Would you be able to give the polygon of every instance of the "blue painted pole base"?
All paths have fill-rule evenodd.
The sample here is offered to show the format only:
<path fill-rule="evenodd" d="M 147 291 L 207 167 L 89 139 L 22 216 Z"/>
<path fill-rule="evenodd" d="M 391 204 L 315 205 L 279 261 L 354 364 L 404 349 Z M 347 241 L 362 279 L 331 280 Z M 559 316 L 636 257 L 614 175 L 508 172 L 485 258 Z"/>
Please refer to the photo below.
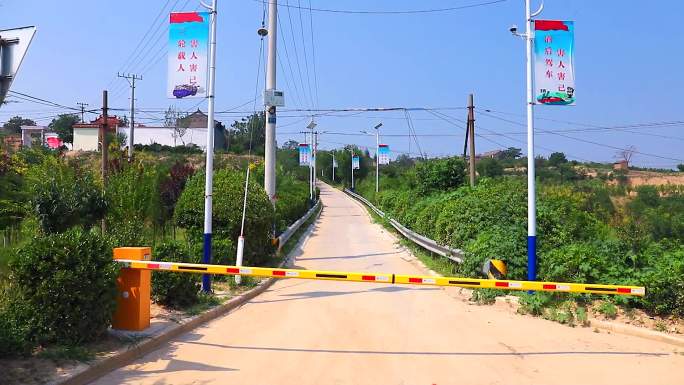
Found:
<path fill-rule="evenodd" d="M 528 272 L 527 277 L 528 281 L 535 281 L 537 278 L 537 271 L 536 273 L 537 264 L 536 247 L 537 245 L 536 240 L 536 236 L 528 236 L 527 239 L 528 266 Z"/>
<path fill-rule="evenodd" d="M 212 233 L 204 233 L 203 253 L 203 257 L 202 262 L 205 264 L 211 264 L 212 248 Z M 202 277 L 202 290 L 207 293 L 211 292 L 211 274 L 204 274 Z"/>

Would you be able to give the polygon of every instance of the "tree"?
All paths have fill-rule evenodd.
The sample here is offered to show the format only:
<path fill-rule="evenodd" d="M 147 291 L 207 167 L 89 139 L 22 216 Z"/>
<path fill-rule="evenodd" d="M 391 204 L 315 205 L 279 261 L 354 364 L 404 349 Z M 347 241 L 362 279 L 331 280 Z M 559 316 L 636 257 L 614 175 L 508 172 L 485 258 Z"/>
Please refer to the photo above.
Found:
<path fill-rule="evenodd" d="M 484 158 L 479 160 L 476 167 L 478 172 L 480 176 L 487 177 L 494 177 L 499 176 L 503 174 L 504 168 L 498 160 L 490 158 Z"/>
<path fill-rule="evenodd" d="M 506 161 L 507 160 L 509 161 L 517 159 L 521 157 L 522 153 L 521 148 L 509 147 L 508 149 L 504 150 L 503 150 L 497 155 L 497 159 Z"/>
<path fill-rule="evenodd" d="M 567 163 L 567 159 L 564 153 L 560 152 L 555 152 L 550 155 L 548 160 L 550 165 L 556 167 L 557 167 L 564 163 Z"/>
<path fill-rule="evenodd" d="M 264 112 L 259 112 L 239 121 L 234 121 L 231 127 L 228 131 L 229 141 L 229 151 L 235 153 L 241 154 L 249 151 L 251 142 L 252 155 L 263 155 L 265 148 L 265 117 Z"/>
<path fill-rule="evenodd" d="M 296 141 L 291 139 L 289 140 L 283 144 L 282 149 L 295 150 L 297 150 L 299 146 L 299 143 Z"/>
<path fill-rule="evenodd" d="M 684 172 L 684 164 L 678 164 L 677 167 L 679 171 Z"/>
<path fill-rule="evenodd" d="M 61 140 L 66 143 L 73 143 L 73 124 L 80 122 L 78 115 L 74 114 L 60 114 L 56 119 L 55 117 L 48 126 L 52 131 L 56 132 Z"/>
<path fill-rule="evenodd" d="M 632 145 L 620 150 L 616 153 L 616 158 L 621 161 L 625 161 L 629 164 L 634 154 L 638 152 L 636 147 Z"/>
<path fill-rule="evenodd" d="M 22 118 L 21 116 L 14 116 L 6 122 L 3 126 L 4 130 L 10 133 L 21 133 L 21 125 L 33 126 L 37 125 L 34 120 Z"/>

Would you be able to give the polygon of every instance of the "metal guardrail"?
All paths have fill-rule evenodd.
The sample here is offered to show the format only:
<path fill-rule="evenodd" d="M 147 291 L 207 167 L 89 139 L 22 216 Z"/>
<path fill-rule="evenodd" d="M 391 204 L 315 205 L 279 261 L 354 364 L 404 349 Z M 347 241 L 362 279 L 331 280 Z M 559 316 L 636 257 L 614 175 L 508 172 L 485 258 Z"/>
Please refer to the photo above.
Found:
<path fill-rule="evenodd" d="M 321 207 L 321 203 L 320 198 L 313 207 L 305 214 L 299 219 L 291 225 L 282 233 L 278 237 L 278 249 L 280 250 L 287 242 L 291 237 L 301 226 L 304 223 Z"/>
<path fill-rule="evenodd" d="M 464 254 L 462 250 L 458 249 L 454 249 L 446 246 L 440 245 L 435 241 L 413 231 L 409 229 L 397 221 L 393 219 L 376 207 L 365 198 L 345 188 L 343 191 L 355 199 L 363 203 L 381 217 L 387 219 L 391 225 L 405 237 L 413 242 L 426 249 L 437 254 L 447 258 L 457 263 L 462 263 Z"/>

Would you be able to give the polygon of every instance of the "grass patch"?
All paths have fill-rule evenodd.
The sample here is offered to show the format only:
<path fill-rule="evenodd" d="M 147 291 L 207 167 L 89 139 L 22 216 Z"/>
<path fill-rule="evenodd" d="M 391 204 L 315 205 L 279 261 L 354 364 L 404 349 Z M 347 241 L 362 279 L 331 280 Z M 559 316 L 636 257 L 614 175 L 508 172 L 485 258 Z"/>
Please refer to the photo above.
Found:
<path fill-rule="evenodd" d="M 190 306 L 183 311 L 190 316 L 195 316 L 200 314 L 208 310 L 221 304 L 227 300 L 227 298 L 220 298 L 212 294 L 208 294 L 203 292 L 199 294 L 199 300 L 197 304 Z"/>
<path fill-rule="evenodd" d="M 598 306 L 597 311 L 602 314 L 607 318 L 611 319 L 615 319 L 617 316 L 617 308 L 613 303 L 608 301 L 604 301 Z"/>
<path fill-rule="evenodd" d="M 73 361 L 86 362 L 94 360 L 95 354 L 84 346 L 78 346 L 60 345 L 58 346 L 52 346 L 40 351 L 36 355 L 38 358 L 49 359 L 55 362 Z"/>

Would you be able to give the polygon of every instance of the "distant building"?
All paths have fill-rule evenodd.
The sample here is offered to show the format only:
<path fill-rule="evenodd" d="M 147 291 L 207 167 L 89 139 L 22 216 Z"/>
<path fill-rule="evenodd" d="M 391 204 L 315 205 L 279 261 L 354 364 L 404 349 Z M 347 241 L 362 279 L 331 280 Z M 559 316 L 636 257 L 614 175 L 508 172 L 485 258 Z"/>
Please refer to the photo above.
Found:
<path fill-rule="evenodd" d="M 499 156 L 503 151 L 501 150 L 492 150 L 494 151 L 489 151 L 481 154 L 477 154 L 475 157 L 476 160 L 479 160 L 485 158 L 498 158 Z"/>
<path fill-rule="evenodd" d="M 184 146 L 195 145 L 206 150 L 206 143 L 208 116 L 199 110 L 183 118 L 178 119 L 176 127 L 136 125 L 134 133 L 134 140 L 135 144 L 146 145 L 157 144 L 169 146 Z M 225 149 L 227 143 L 221 122 L 215 120 L 214 145 L 215 150 Z M 121 127 L 119 131 L 129 136 L 130 127 Z"/>
<path fill-rule="evenodd" d="M 613 170 L 629 170 L 629 165 L 627 160 L 623 160 L 613 163 Z"/>
<path fill-rule="evenodd" d="M 100 133 L 100 129 L 104 122 L 102 115 L 90 123 L 76 123 L 73 127 L 73 151 L 99 151 L 101 142 Z M 116 116 L 108 116 L 107 132 L 111 134 L 116 134 L 120 121 Z"/>
<path fill-rule="evenodd" d="M 53 149 L 59 149 L 63 144 L 57 133 L 54 132 L 46 126 L 31 126 L 21 125 L 21 147 L 31 148 L 36 141 L 40 145 Z"/>

